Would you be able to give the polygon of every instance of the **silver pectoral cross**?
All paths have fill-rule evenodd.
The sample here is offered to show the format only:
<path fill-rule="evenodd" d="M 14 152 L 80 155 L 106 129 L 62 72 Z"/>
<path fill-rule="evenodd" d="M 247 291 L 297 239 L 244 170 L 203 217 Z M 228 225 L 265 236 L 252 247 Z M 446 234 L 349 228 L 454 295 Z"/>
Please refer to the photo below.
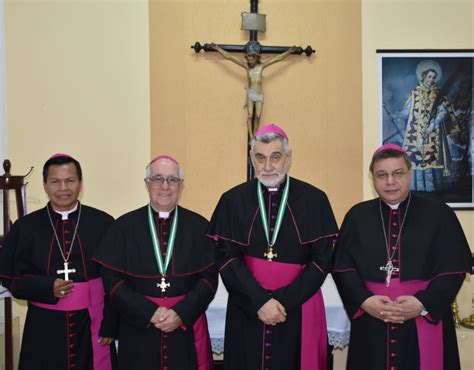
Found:
<path fill-rule="evenodd" d="M 380 269 L 381 271 L 385 271 L 387 272 L 385 285 L 388 287 L 390 286 L 390 282 L 391 278 L 393 272 L 398 272 L 399 270 L 399 268 L 393 266 L 392 262 L 390 259 L 386 264 L 385 266 L 381 266 Z"/>
<path fill-rule="evenodd" d="M 57 270 L 57 274 L 61 274 L 64 273 L 64 280 L 67 281 L 69 280 L 69 273 L 74 273 L 77 271 L 74 268 L 70 269 L 69 270 L 68 265 L 69 263 L 65 261 L 64 264 L 64 269 L 62 270 Z"/>
<path fill-rule="evenodd" d="M 165 278 L 166 277 L 161 277 L 161 281 L 158 285 L 157 283 L 157 287 L 161 288 L 161 292 L 165 292 L 167 287 L 170 287 L 170 283 L 166 283 Z"/>

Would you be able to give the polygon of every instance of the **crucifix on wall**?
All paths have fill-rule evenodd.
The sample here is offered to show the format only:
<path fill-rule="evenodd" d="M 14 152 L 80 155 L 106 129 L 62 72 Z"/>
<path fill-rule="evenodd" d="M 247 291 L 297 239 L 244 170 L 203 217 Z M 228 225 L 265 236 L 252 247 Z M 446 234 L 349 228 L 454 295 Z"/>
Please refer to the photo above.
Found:
<path fill-rule="evenodd" d="M 202 50 L 209 52 L 217 51 L 225 58 L 240 66 L 246 70 L 248 83 L 246 87 L 247 92 L 246 101 L 248 138 L 249 142 L 252 138 L 254 133 L 258 129 L 263 108 L 264 97 L 263 90 L 263 78 L 262 73 L 265 68 L 286 58 L 291 54 L 296 54 L 300 55 L 304 53 L 308 56 L 312 55 L 315 51 L 310 45 L 305 48 L 293 46 L 263 46 L 258 41 L 258 32 L 266 32 L 266 15 L 258 13 L 258 0 L 250 0 L 251 5 L 249 13 L 242 13 L 242 22 L 241 29 L 246 30 L 250 32 L 249 42 L 244 45 L 237 45 L 206 43 L 203 45 L 198 42 L 191 46 L 197 54 Z M 249 157 L 247 176 L 249 180 L 253 177 L 253 170 Z M 275 56 L 261 61 L 261 54 L 279 54 Z M 235 52 L 246 53 L 245 58 L 239 58 L 230 53 Z"/>

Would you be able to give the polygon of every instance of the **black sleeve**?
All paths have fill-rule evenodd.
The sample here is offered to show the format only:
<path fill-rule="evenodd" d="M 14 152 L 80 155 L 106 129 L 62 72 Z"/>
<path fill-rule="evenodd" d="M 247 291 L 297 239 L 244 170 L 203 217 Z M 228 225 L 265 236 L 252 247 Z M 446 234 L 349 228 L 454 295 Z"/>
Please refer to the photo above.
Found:
<path fill-rule="evenodd" d="M 104 298 L 104 302 L 103 317 L 101 325 L 99 332 L 100 337 L 111 338 L 118 339 L 119 316 L 120 318 L 119 313 L 117 309 L 112 305 L 110 301 L 105 294 Z"/>
<path fill-rule="evenodd" d="M 351 251 L 357 249 L 358 241 L 354 223 L 351 219 L 351 212 L 345 218 L 342 225 L 335 248 L 334 255 L 334 265 L 332 274 L 347 313 L 351 320 L 359 309 L 362 303 L 368 298 L 373 295 L 365 286 L 358 272 L 351 256 Z"/>
<path fill-rule="evenodd" d="M 198 279 L 196 283 L 183 300 L 175 304 L 172 308 L 179 316 L 184 324 L 188 327 L 194 324 L 200 315 L 205 312 L 209 304 L 213 299 L 217 289 L 218 283 L 218 275 L 216 266 L 214 264 L 204 271 L 198 274 Z"/>
<path fill-rule="evenodd" d="M 430 315 L 430 322 L 438 323 L 451 308 L 451 305 L 463 283 L 464 278 L 464 274 L 461 275 L 457 274 L 455 275 L 446 275 L 440 276 L 430 282 L 430 283 L 426 290 L 420 291 L 415 294 L 415 296 L 423 305 Z"/>
<path fill-rule="evenodd" d="M 114 270 L 106 268 L 103 268 L 102 273 L 105 290 L 107 297 L 120 315 L 120 319 L 128 321 L 132 325 L 139 328 L 143 328 L 148 326 L 153 315 L 159 307 L 157 304 L 149 300 L 141 294 L 133 290 L 128 284 L 126 275 Z"/>
<path fill-rule="evenodd" d="M 2 259 L 2 269 L 6 270 L 6 275 L 10 276 L 6 284 L 15 298 L 35 301 L 48 304 L 54 304 L 58 302 L 58 298 L 54 298 L 54 285 L 55 277 L 31 274 L 33 270 L 28 251 L 34 249 L 32 233 L 22 226 L 19 219 L 13 226 L 6 238 Z"/>
<path fill-rule="evenodd" d="M 314 242 L 303 244 L 302 248 L 310 248 L 310 259 L 307 263 L 303 271 L 292 283 L 273 292 L 273 296 L 285 307 L 287 311 L 300 307 L 303 303 L 318 291 L 322 285 L 327 275 L 332 269 L 333 249 L 334 244 L 337 233 L 337 226 L 331 206 L 326 194 L 321 193 L 312 205 L 314 211 L 310 213 L 317 220 L 320 236 Z"/>
<path fill-rule="evenodd" d="M 333 240 L 332 236 L 318 240 L 307 247 L 310 248 L 311 260 L 305 267 L 303 271 L 292 283 L 273 292 L 273 297 L 283 305 L 287 311 L 300 307 L 303 303 L 318 291 L 322 285 L 328 272 L 330 272 L 332 264 Z"/>
<path fill-rule="evenodd" d="M 233 301 L 237 304 L 251 317 L 257 314 L 257 312 L 266 302 L 272 298 L 269 293 L 257 282 L 255 278 L 242 261 L 243 256 L 239 246 L 235 243 L 220 239 L 217 241 L 217 250 L 216 254 L 217 264 L 224 284 L 229 293 L 232 294 Z"/>

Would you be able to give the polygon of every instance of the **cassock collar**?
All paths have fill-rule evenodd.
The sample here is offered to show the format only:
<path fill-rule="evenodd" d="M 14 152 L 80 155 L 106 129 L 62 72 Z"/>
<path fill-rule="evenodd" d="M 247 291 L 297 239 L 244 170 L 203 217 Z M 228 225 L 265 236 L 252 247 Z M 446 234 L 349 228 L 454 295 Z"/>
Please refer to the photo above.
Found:
<path fill-rule="evenodd" d="M 158 210 L 150 203 L 155 218 L 162 222 L 165 222 L 173 218 L 175 212 L 176 206 L 171 211 L 167 212 L 160 211 Z"/>
<path fill-rule="evenodd" d="M 263 186 L 264 191 L 265 193 L 269 193 L 276 194 L 281 192 L 284 187 L 286 183 L 286 180 L 288 175 L 286 175 L 279 184 L 278 183 L 276 187 L 269 187 Z"/>
<path fill-rule="evenodd" d="M 382 205 L 383 204 L 390 209 L 393 210 L 401 209 L 402 210 L 406 208 L 408 201 L 408 200 L 410 197 L 410 192 L 405 199 L 401 202 L 396 204 L 391 204 L 387 203 L 384 201 L 382 201 Z"/>
<path fill-rule="evenodd" d="M 65 211 L 57 211 L 52 208 L 51 203 L 49 201 L 47 206 L 54 212 L 52 213 L 58 215 L 61 219 L 62 220 L 68 220 L 70 215 L 71 215 L 78 211 L 79 203 L 79 201 L 78 200 L 76 204 L 71 210 Z"/>

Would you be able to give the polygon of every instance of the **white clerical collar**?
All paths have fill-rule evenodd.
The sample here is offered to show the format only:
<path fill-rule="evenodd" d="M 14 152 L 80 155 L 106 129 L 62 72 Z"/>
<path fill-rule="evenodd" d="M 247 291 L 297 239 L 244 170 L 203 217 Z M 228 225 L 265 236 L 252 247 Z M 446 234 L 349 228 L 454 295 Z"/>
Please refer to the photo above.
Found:
<path fill-rule="evenodd" d="M 60 214 L 62 218 L 60 219 L 64 220 L 68 220 L 69 214 L 73 213 L 74 212 L 78 209 L 78 201 L 75 206 L 71 210 L 65 211 L 57 211 L 53 209 L 56 213 Z"/>
<path fill-rule="evenodd" d="M 398 204 L 388 204 L 389 207 L 393 210 L 397 210 L 399 207 L 400 203 L 396 203 Z"/>
<path fill-rule="evenodd" d="M 160 219 L 161 218 L 165 219 L 169 218 L 170 215 L 174 209 L 170 211 L 159 211 L 152 203 L 151 205 L 152 209 L 157 213 L 158 213 Z"/>

